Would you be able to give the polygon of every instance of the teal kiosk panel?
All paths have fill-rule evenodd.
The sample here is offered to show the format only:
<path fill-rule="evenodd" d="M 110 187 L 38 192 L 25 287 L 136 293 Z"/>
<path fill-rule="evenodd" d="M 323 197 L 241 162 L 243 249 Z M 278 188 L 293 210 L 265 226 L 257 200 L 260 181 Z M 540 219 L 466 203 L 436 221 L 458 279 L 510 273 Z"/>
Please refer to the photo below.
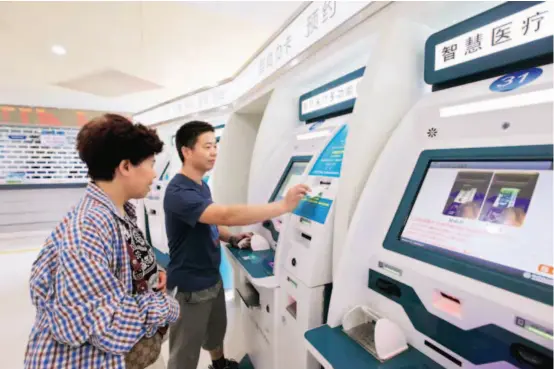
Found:
<path fill-rule="evenodd" d="M 542 227 L 545 233 L 550 230 L 552 191 L 553 145 L 522 146 L 431 150 L 423 151 L 420 156 L 383 244 L 384 248 L 441 268 L 552 306 L 553 302 L 552 278 L 539 271 L 541 263 L 550 264 L 552 257 L 551 244 L 547 244 L 538 229 Z M 463 330 L 428 312 L 413 288 L 370 269 L 368 287 L 401 305 L 417 330 L 472 363 L 481 365 L 504 361 L 518 366 L 523 357 L 533 356 L 540 364 L 535 368 L 552 367 L 552 352 L 499 326 L 489 325 L 470 330 Z M 528 253 L 529 244 L 533 244 L 534 252 Z M 445 178 L 452 178 L 452 182 L 444 184 Z M 552 330 L 543 333 L 552 338 Z M 508 231 L 510 238 L 502 237 Z"/>
<path fill-rule="evenodd" d="M 273 249 L 259 251 L 255 251 L 233 247 L 228 247 L 229 250 L 235 258 L 253 278 L 258 279 L 273 276 L 273 266 L 275 253 Z"/>
<path fill-rule="evenodd" d="M 344 333 L 341 326 L 332 328 L 327 325 L 324 325 L 304 333 L 306 340 L 336 369 L 438 369 L 442 367 L 412 347 L 403 353 L 385 362 L 381 362 L 374 357 L 368 352 Z"/>

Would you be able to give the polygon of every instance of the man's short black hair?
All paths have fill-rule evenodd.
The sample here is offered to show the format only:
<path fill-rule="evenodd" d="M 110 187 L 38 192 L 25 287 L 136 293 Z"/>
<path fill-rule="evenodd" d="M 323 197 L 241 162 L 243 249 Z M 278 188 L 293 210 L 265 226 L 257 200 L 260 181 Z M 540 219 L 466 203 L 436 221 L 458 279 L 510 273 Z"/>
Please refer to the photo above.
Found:
<path fill-rule="evenodd" d="M 82 127 L 77 136 L 77 150 L 82 161 L 87 165 L 89 176 L 93 181 L 98 180 L 111 181 L 114 177 L 116 169 L 123 160 L 128 160 L 135 166 L 152 156 L 158 154 L 162 151 L 163 145 L 155 130 L 146 127 L 140 124 L 134 124 L 128 119 L 118 114 L 105 114 L 92 120 Z"/>
<path fill-rule="evenodd" d="M 196 144 L 199 136 L 207 132 L 215 132 L 214 127 L 210 124 L 206 122 L 200 121 L 192 121 L 182 125 L 177 132 L 175 138 L 175 142 L 178 154 L 182 162 L 184 162 L 184 157 L 182 151 L 182 147 L 186 147 L 192 149 Z"/>

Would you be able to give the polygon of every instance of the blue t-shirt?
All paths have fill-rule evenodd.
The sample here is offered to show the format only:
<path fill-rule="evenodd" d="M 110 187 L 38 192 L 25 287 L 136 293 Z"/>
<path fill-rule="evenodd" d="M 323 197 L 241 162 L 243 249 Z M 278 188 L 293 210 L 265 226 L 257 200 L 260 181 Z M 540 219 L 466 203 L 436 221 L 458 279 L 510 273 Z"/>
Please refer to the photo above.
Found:
<path fill-rule="evenodd" d="M 196 292 L 214 286 L 220 279 L 219 269 L 221 260 L 219 234 L 217 226 L 200 223 L 199 218 L 206 208 L 212 203 L 211 192 L 206 183 L 199 184 L 179 173 L 169 182 L 164 199 L 165 225 L 168 238 L 170 261 L 167 269 L 168 277 L 167 285 L 170 290 L 176 287 L 183 292 Z"/>

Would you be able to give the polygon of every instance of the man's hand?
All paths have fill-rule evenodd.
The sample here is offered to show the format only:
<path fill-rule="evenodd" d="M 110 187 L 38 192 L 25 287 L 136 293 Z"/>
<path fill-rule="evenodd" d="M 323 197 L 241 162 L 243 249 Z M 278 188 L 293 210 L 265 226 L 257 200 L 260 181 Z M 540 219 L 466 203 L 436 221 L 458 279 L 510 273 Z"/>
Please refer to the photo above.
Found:
<path fill-rule="evenodd" d="M 290 188 L 287 192 L 283 201 L 284 209 L 285 207 L 286 212 L 292 212 L 298 205 L 302 198 L 308 194 L 311 190 L 307 185 L 303 184 L 299 184 Z"/>
<path fill-rule="evenodd" d="M 159 272 L 158 281 L 157 290 L 165 293 L 166 292 L 167 276 L 165 271 L 161 270 Z"/>
<path fill-rule="evenodd" d="M 239 247 L 239 242 L 245 239 L 251 240 L 250 239 L 252 238 L 253 234 L 254 233 L 248 232 L 246 233 L 242 233 L 235 235 L 231 236 L 229 240 L 229 244 L 234 247 Z M 250 242 L 247 242 L 244 248 L 249 248 L 250 246 Z"/>

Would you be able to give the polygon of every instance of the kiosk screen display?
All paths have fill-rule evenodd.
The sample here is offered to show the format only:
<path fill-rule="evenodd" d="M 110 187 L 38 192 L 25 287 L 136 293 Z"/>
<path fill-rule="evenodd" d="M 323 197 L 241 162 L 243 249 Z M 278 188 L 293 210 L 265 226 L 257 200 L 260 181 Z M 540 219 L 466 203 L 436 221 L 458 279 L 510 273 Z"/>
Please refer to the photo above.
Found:
<path fill-rule="evenodd" d="M 517 161 L 503 162 L 483 161 L 475 162 L 431 161 L 400 238 L 404 242 L 468 262 L 541 283 L 552 285 L 553 281 L 553 231 L 553 190 L 552 161 Z"/>
<path fill-rule="evenodd" d="M 301 183 L 302 176 L 305 170 L 309 163 L 305 161 L 296 161 L 291 164 L 287 173 L 285 177 L 282 181 L 274 199 L 271 200 L 277 201 L 281 200 L 285 195 L 288 190 L 295 185 Z"/>

